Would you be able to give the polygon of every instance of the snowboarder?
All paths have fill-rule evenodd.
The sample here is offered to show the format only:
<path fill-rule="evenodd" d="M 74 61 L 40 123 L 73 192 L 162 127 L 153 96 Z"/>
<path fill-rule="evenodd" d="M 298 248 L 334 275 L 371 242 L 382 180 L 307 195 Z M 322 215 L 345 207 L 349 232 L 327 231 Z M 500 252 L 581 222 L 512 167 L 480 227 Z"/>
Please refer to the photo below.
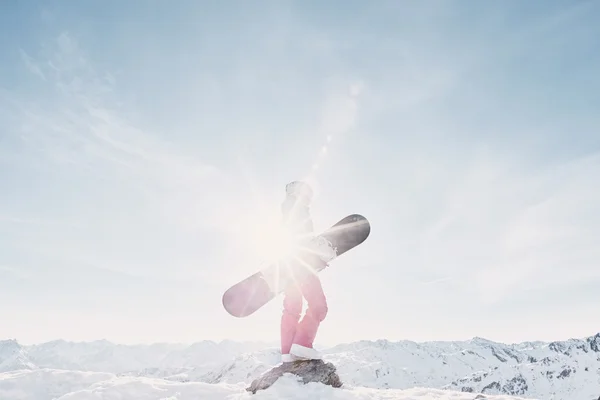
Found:
<path fill-rule="evenodd" d="M 286 185 L 286 196 L 282 206 L 283 221 L 290 233 L 294 235 L 298 249 L 306 249 L 306 254 L 312 254 L 310 258 L 300 256 L 293 259 L 288 265 L 289 271 L 295 278 L 293 283 L 284 290 L 283 311 L 281 319 L 281 353 L 283 362 L 289 362 L 299 359 L 321 359 L 319 352 L 313 348 L 313 343 L 320 325 L 326 316 L 328 311 L 327 301 L 318 275 L 311 268 L 311 263 L 320 262 L 325 267 L 335 256 L 335 251 L 327 240 L 323 239 L 315 241 L 313 234 L 313 224 L 310 214 L 310 207 L 313 196 L 313 191 L 309 184 L 303 181 L 293 181 Z M 304 298 L 308 304 L 304 317 L 300 320 Z"/>

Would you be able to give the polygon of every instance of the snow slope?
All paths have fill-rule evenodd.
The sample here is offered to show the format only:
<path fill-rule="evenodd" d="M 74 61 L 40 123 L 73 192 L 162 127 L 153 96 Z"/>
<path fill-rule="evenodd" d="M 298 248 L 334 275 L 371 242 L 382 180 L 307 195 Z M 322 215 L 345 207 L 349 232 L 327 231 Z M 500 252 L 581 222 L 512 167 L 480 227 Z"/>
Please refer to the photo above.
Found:
<path fill-rule="evenodd" d="M 0 399 L 21 400 L 198 400 L 251 400 L 308 399 L 391 400 L 473 400 L 478 397 L 474 394 L 419 388 L 404 390 L 387 390 L 358 387 L 347 387 L 336 389 L 320 384 L 311 384 L 303 385 L 290 376 L 285 376 L 279 380 L 270 388 L 253 395 L 245 391 L 245 384 L 211 384 L 200 382 L 175 382 L 153 378 L 135 377 L 120 377 L 110 374 L 91 372 L 70 372 L 43 369 L 45 370 L 30 370 L 0 374 Z M 515 400 L 515 397 L 501 396 L 485 396 L 486 400 Z"/>
<path fill-rule="evenodd" d="M 115 375 L 108 373 L 56 370 L 42 369 L 37 370 L 23 370 L 7 372 L 0 374 L 0 399 L 5 400 L 52 400 L 61 396 L 67 393 L 79 391 L 88 388 L 92 385 L 109 380 Z"/>
<path fill-rule="evenodd" d="M 466 393 L 473 399 L 479 392 L 487 396 L 499 394 L 546 400 L 596 400 L 600 394 L 600 333 L 589 337 L 558 342 L 530 342 L 506 345 L 480 338 L 464 341 L 433 342 L 391 341 L 360 341 L 324 349 L 324 358 L 336 365 L 339 375 L 349 391 L 342 392 L 349 398 L 394 398 L 387 395 L 406 396 L 417 386 L 441 390 L 445 393 Z M 167 393 L 160 400 L 180 399 L 176 395 L 212 389 L 224 396 L 232 390 L 239 395 L 241 389 L 264 372 L 279 363 L 280 357 L 277 347 L 267 343 L 199 342 L 191 345 L 171 344 L 128 346 L 102 341 L 79 343 L 56 341 L 33 346 L 21 346 L 14 340 L 0 341 L 0 372 L 7 371 L 0 375 L 0 399 L 39 398 L 8 395 L 1 390 L 21 390 L 42 393 L 41 399 L 52 399 L 58 394 L 42 387 L 46 384 L 53 386 L 56 381 L 61 395 L 85 396 L 92 387 L 95 398 L 118 398 L 117 391 L 125 398 L 128 391 Z M 69 387 L 71 378 L 83 386 Z"/>

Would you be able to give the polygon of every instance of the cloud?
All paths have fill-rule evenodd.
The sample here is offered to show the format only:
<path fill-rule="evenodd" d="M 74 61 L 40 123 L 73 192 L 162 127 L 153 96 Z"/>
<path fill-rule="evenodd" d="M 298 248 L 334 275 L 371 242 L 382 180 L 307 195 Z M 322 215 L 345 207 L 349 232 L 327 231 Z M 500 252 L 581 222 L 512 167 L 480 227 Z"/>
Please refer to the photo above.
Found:
<path fill-rule="evenodd" d="M 62 33 L 44 53 L 50 53 L 49 59 L 41 61 L 29 56 L 24 57 L 26 68 L 39 76 L 46 77 L 58 92 L 50 96 L 46 102 L 38 101 L 21 102 L 20 107 L 24 120 L 21 134 L 25 142 L 36 149 L 40 155 L 49 158 L 58 163 L 75 165 L 100 172 L 98 167 L 110 167 L 126 173 L 155 178 L 199 181 L 219 170 L 214 166 L 205 164 L 181 153 L 180 149 L 176 149 L 154 132 L 138 128 L 130 122 L 120 109 L 115 78 L 109 73 L 98 73 L 74 39 L 67 33 Z"/>
<path fill-rule="evenodd" d="M 132 106 L 123 102 L 118 81 L 111 73 L 99 70 L 71 34 L 65 32 L 49 42 L 36 56 L 21 49 L 22 66 L 35 77 L 36 95 L 31 97 L 26 91 L 3 91 L 1 101 L 10 106 L 11 118 L 4 121 L 7 135 L 2 160 L 10 171 L 11 199 L 19 196 L 26 201 L 7 201 L 0 209 L 0 220 L 12 224 L 13 228 L 5 247 L 12 243 L 16 248 L 29 247 L 32 254 L 37 254 L 40 269 L 76 263 L 114 270 L 150 275 L 154 273 L 152 263 L 163 271 L 162 259 L 157 257 L 161 245 L 172 249 L 171 266 L 189 271 L 196 269 L 200 258 L 213 263 L 216 249 L 204 249 L 204 256 L 188 239 L 176 241 L 175 235 L 192 234 L 196 240 L 205 240 L 210 231 L 215 238 L 224 229 L 221 222 L 231 198 L 232 179 L 215 165 L 204 162 L 188 149 L 168 141 L 168 134 L 138 126 L 132 119 Z M 28 187 L 19 184 L 32 177 L 34 182 Z M 152 248 L 143 251 L 145 245 Z"/>
<path fill-rule="evenodd" d="M 26 67 L 32 74 L 36 75 L 40 78 L 45 81 L 46 77 L 44 73 L 43 73 L 41 69 L 35 62 L 24 50 L 20 49 L 20 53 L 22 61 L 24 62 Z"/>

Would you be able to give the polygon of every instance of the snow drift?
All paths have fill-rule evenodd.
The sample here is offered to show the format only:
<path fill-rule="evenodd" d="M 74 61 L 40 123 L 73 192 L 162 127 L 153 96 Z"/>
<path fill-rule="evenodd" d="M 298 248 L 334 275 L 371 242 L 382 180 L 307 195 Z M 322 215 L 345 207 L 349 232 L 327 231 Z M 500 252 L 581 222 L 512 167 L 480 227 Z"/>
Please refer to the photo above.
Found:
<path fill-rule="evenodd" d="M 153 378 L 135 377 L 119 377 L 113 374 L 77 372 L 70 371 L 46 370 L 31 370 L 0 374 L 0 399 L 15 400 L 122 400 L 126 399 L 145 400 L 260 400 L 301 399 L 396 400 L 475 400 L 476 394 L 445 391 L 433 389 L 417 388 L 405 390 L 389 390 L 354 387 L 334 388 L 320 384 L 301 384 L 292 376 L 284 376 L 268 389 L 252 394 L 246 391 L 244 384 L 211 384 L 200 382 L 175 382 Z M 479 398 L 490 400 L 513 400 L 517 398 L 506 396 L 487 396 Z"/>

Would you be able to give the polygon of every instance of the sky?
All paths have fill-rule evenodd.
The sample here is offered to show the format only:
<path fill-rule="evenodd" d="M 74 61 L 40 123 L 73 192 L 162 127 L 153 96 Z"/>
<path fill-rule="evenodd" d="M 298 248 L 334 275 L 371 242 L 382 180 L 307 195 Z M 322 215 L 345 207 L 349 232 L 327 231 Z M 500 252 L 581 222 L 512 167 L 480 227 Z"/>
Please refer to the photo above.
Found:
<path fill-rule="evenodd" d="M 269 252 L 268 231 L 277 223 L 286 182 L 306 178 L 316 189 L 311 212 L 318 232 L 351 212 L 366 215 L 372 226 L 368 241 L 336 260 L 320 275 L 330 310 L 317 335 L 317 343 L 334 344 L 359 340 L 462 340 L 477 336 L 504 342 L 564 339 L 589 336 L 599 332 L 597 313 L 600 300 L 600 98 L 600 2 L 555 0 L 486 2 L 331 1 L 179 2 L 140 1 L 70 2 L 33 0 L 0 4 L 0 337 L 27 344 L 62 339 L 78 341 L 105 339 L 120 343 L 191 342 L 203 340 L 278 341 L 282 300 L 279 296 L 254 314 L 238 320 L 223 309 L 220 296 L 230 286 L 258 270 Z"/>

